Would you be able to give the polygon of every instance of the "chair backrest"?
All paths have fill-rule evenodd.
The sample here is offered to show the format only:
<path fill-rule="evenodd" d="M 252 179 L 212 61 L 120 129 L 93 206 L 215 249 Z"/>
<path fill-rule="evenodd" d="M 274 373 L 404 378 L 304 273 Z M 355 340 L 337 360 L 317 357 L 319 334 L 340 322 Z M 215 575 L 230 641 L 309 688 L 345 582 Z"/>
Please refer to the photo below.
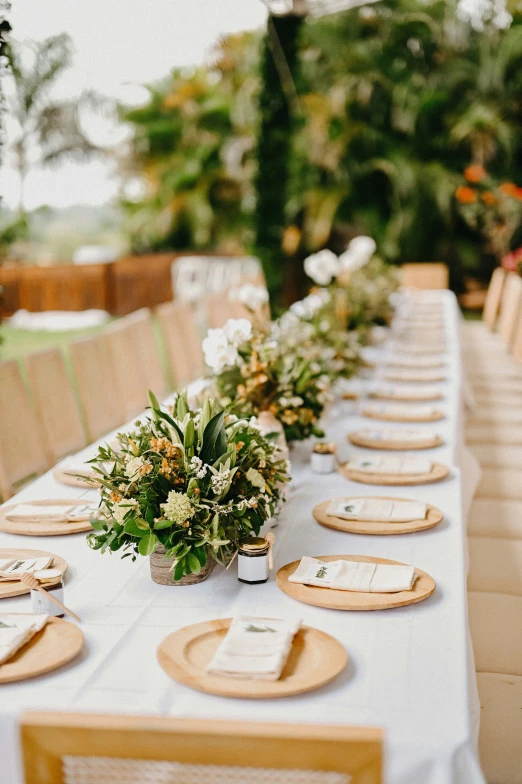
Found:
<path fill-rule="evenodd" d="M 25 357 L 25 364 L 37 416 L 40 423 L 46 453 L 50 464 L 54 464 L 67 455 L 78 451 L 86 446 L 87 440 L 79 409 L 67 371 L 63 354 L 59 349 L 54 348 Z"/>
<path fill-rule="evenodd" d="M 187 784 L 205 784 L 209 782 L 235 784 L 349 784 L 383 784 L 383 734 L 381 729 L 332 725 L 254 723 L 256 722 L 167 718 L 31 712 L 24 715 L 21 721 L 21 735 L 26 784 L 116 784 L 160 784 L 177 781 Z"/>
<path fill-rule="evenodd" d="M 522 278 L 514 273 L 509 273 L 506 277 L 502 294 L 500 308 L 500 313 L 498 323 L 498 332 L 503 342 L 510 346 L 513 344 L 522 301 Z"/>
<path fill-rule="evenodd" d="M 156 310 L 167 351 L 173 379 L 174 386 L 178 388 L 187 384 L 201 376 L 204 371 L 203 355 L 200 336 L 193 307 L 188 303 L 182 303 L 174 301 L 162 304 Z"/>
<path fill-rule="evenodd" d="M 146 381 L 147 389 L 151 389 L 159 399 L 167 393 L 167 385 L 165 375 L 159 355 L 153 328 L 151 311 L 147 308 L 143 308 L 125 317 L 129 326 L 129 330 L 132 335 L 132 341 L 137 350 L 142 372 Z"/>
<path fill-rule="evenodd" d="M 105 337 L 109 354 L 115 377 L 117 393 L 120 400 L 125 420 L 129 420 L 144 409 L 147 404 L 147 382 L 141 360 L 141 355 L 134 339 L 135 330 L 132 320 L 128 321 L 124 318 L 110 326 L 105 332 Z"/>
<path fill-rule="evenodd" d="M 506 274 L 505 270 L 501 267 L 497 267 L 494 271 L 491 278 L 488 289 L 484 305 L 482 317 L 487 326 L 493 331 L 498 317 L 501 300 Z"/>
<path fill-rule="evenodd" d="M 4 501 L 13 495 L 19 485 L 47 470 L 50 464 L 45 452 L 40 425 L 38 421 L 22 377 L 18 364 L 14 359 L 0 364 L 0 493 Z"/>
<path fill-rule="evenodd" d="M 102 334 L 95 336 L 71 342 L 69 347 L 72 364 L 78 389 L 79 398 L 84 412 L 88 434 L 90 441 L 95 441 L 124 423 L 126 420 L 122 402 L 119 396 L 116 375 L 111 360 L 106 336 Z"/>
<path fill-rule="evenodd" d="M 205 297 L 203 301 L 204 315 L 204 320 L 206 328 L 221 328 L 229 318 L 249 317 L 245 315 L 246 309 L 241 303 L 228 300 L 228 292 L 223 292 L 219 294 L 210 294 Z"/>
<path fill-rule="evenodd" d="M 446 264 L 438 262 L 427 262 L 423 263 L 406 263 L 401 265 L 402 273 L 402 283 L 404 287 L 419 289 L 447 289 L 449 284 L 449 271 Z"/>

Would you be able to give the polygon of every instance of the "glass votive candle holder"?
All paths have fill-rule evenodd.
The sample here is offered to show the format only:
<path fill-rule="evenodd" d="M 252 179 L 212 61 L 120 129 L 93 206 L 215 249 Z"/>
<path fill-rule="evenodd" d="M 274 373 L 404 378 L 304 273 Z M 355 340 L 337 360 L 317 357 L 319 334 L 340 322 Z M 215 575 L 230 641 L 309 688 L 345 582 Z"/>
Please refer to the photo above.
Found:
<path fill-rule="evenodd" d="M 328 474 L 334 472 L 336 469 L 336 443 L 319 442 L 314 445 L 311 455 L 311 467 L 313 472 L 319 474 Z"/>

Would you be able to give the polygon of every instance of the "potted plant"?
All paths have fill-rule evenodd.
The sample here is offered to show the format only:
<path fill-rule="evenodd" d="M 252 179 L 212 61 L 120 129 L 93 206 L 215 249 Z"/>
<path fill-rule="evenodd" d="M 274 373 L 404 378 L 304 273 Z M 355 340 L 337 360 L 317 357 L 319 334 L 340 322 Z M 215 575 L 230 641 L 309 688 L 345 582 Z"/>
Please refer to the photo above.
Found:
<path fill-rule="evenodd" d="M 92 464 L 98 475 L 102 498 L 99 518 L 91 522 L 95 531 L 88 537 L 89 546 L 102 552 L 124 550 L 123 557 L 150 556 L 152 580 L 161 584 L 184 585 L 202 581 L 208 577 L 216 562 L 228 564 L 244 538 L 258 534 L 263 523 L 275 514 L 280 504 L 282 487 L 289 478 L 287 462 L 274 441 L 263 436 L 255 423 L 228 414 L 212 400 L 207 399 L 201 409 L 191 410 L 185 393 L 178 394 L 170 414 L 163 410 L 150 392 L 150 416 L 130 434 L 118 434 L 121 450 L 115 451 L 109 446 L 101 446 Z M 113 466 L 109 471 L 104 467 L 109 461 Z"/>

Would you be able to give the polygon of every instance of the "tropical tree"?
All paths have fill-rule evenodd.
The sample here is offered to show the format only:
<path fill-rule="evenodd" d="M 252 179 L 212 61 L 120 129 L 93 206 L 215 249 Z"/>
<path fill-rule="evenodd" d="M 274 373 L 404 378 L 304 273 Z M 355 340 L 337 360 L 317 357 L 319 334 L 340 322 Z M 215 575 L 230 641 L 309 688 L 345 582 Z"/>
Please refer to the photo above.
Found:
<path fill-rule="evenodd" d="M 133 137 L 121 162 L 121 170 L 126 184 L 141 180 L 143 195 L 137 199 L 125 198 L 124 203 L 129 217 L 128 226 L 134 248 L 240 249 L 252 241 L 251 218 L 254 205 L 252 152 L 255 142 L 257 46 L 251 46 L 256 34 L 241 34 L 227 37 L 214 49 L 212 66 L 191 71 L 176 69 L 163 83 L 148 86 L 150 98 L 145 106 L 134 109 L 122 109 L 122 117 L 132 127 Z"/>
<path fill-rule="evenodd" d="M 65 157 L 81 159 L 100 152 L 100 148 L 90 141 L 82 127 L 81 115 L 84 108 L 98 108 L 101 100 L 91 92 L 86 92 L 77 98 L 59 101 L 52 96 L 52 90 L 57 80 L 71 64 L 72 54 L 71 41 L 65 33 L 41 41 L 24 44 L 10 43 L 5 47 L 13 89 L 7 100 L 7 110 L 15 128 L 10 145 L 20 184 L 19 213 L 24 214 L 24 187 L 28 173 L 32 168 L 56 164 Z"/>

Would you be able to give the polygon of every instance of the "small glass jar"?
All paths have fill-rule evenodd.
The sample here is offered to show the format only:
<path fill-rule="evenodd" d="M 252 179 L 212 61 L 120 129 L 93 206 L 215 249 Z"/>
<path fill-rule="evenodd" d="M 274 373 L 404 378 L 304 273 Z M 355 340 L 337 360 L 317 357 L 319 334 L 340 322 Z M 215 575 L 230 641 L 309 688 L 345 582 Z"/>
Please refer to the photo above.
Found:
<path fill-rule="evenodd" d="M 336 469 L 336 445 L 332 443 L 319 442 L 315 444 L 311 456 L 311 467 L 313 472 L 319 474 L 328 474 L 334 472 Z"/>
<path fill-rule="evenodd" d="M 242 542 L 238 550 L 238 580 L 243 583 L 252 584 L 266 583 L 268 579 L 271 557 L 271 542 L 263 537 L 249 537 Z"/>
<path fill-rule="evenodd" d="M 63 618 L 65 615 L 63 611 L 42 593 L 36 590 L 30 590 L 32 611 L 39 614 L 47 614 L 54 617 Z M 45 591 L 51 594 L 63 604 L 64 602 L 64 584 L 62 579 L 58 582 L 51 585 L 41 584 Z"/>

